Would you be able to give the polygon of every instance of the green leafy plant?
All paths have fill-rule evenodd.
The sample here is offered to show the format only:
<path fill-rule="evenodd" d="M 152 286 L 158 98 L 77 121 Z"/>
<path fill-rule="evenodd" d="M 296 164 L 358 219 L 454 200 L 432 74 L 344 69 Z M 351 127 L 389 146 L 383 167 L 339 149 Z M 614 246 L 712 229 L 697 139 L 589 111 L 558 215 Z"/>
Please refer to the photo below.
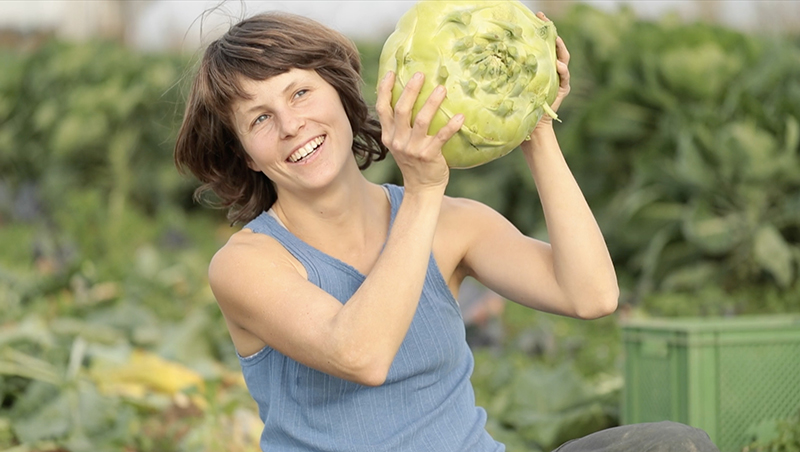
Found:
<path fill-rule="evenodd" d="M 487 352 L 476 352 L 476 370 L 472 380 L 476 390 L 477 403 L 486 408 L 489 420 L 486 428 L 499 440 L 505 442 L 509 451 L 552 450 L 565 442 L 618 424 L 618 398 L 622 383 L 620 378 L 607 375 L 588 379 L 580 375 L 569 360 L 563 361 L 555 367 L 549 367 L 533 360 L 528 356 L 517 354 L 494 356 Z"/>

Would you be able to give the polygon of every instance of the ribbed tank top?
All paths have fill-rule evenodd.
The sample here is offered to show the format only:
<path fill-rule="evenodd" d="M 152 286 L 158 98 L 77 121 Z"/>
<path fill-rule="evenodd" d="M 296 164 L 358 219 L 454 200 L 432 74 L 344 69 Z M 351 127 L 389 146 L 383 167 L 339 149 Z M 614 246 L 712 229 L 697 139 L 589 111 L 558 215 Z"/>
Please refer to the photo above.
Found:
<path fill-rule="evenodd" d="M 260 442 L 263 451 L 335 451 L 348 452 L 405 451 L 502 452 L 506 447 L 492 439 L 485 429 L 486 412 L 476 405 L 470 379 L 474 363 L 472 354 L 466 342 L 464 323 L 455 300 L 431 255 L 420 301 L 408 332 L 391 366 L 385 383 L 377 387 L 369 387 L 338 378 L 310 368 L 267 346 L 253 355 L 239 358 L 247 386 L 258 407 L 264 426 Z M 310 281 L 344 303 L 352 296 L 366 277 L 351 266 L 308 245 L 292 234 L 272 216 L 265 212 L 244 227 L 273 237 L 304 265 Z M 403 196 L 403 188 L 388 184 L 392 224 Z"/>

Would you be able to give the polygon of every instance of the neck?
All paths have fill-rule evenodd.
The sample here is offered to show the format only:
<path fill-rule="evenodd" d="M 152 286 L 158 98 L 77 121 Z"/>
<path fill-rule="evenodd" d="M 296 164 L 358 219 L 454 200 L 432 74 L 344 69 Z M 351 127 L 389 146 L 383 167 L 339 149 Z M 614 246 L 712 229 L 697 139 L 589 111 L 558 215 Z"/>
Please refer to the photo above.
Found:
<path fill-rule="evenodd" d="M 359 242 L 364 243 L 381 235 L 384 240 L 388 221 L 389 205 L 382 188 L 362 176 L 345 183 L 338 184 L 313 193 L 294 193 L 280 192 L 273 208 L 288 230 L 306 242 L 319 248 L 324 244 L 328 246 L 334 243 L 346 244 L 350 246 L 358 246 Z M 377 219 L 385 220 L 376 223 Z"/>

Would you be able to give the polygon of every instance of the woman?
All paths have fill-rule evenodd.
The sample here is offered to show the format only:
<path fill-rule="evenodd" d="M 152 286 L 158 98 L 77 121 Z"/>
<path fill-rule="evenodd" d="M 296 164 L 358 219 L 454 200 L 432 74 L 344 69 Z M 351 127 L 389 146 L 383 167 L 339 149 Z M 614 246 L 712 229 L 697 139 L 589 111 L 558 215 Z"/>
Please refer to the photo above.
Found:
<path fill-rule="evenodd" d="M 208 47 L 191 90 L 176 147 L 176 165 L 188 169 L 204 183 L 199 191 L 212 190 L 233 221 L 246 223 L 212 259 L 208 277 L 241 361 L 245 379 L 265 424 L 261 440 L 262 450 L 503 451 L 485 430 L 486 411 L 476 406 L 470 380 L 473 363 L 456 300 L 460 283 L 469 275 L 510 300 L 543 311 L 590 320 L 615 311 L 618 293 L 614 269 L 599 228 L 563 158 L 549 116 L 542 119 L 521 147 L 539 190 L 551 244 L 526 237 L 497 212 L 477 202 L 443 196 L 450 174 L 440 149 L 464 122 L 460 113 L 439 130 L 428 134 L 430 120 L 446 95 L 442 86 L 433 92 L 412 124 L 410 112 L 425 77 L 419 74 L 410 81 L 394 108 L 390 105 L 394 74 L 388 73 L 379 84 L 376 110 L 380 123 L 370 117 L 362 95 L 358 51 L 350 40 L 312 20 L 285 14 L 263 14 L 242 21 Z M 389 150 L 403 175 L 403 187 L 371 184 L 359 170 L 384 157 Z M 568 52 L 560 38 L 557 44 L 561 84 L 554 110 L 569 92 Z"/>

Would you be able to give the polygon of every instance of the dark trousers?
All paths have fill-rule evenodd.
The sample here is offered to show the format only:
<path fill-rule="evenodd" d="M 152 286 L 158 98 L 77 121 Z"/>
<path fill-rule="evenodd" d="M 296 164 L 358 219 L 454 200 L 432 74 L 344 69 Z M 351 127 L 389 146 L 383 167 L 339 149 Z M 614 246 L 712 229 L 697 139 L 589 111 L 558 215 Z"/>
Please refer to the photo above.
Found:
<path fill-rule="evenodd" d="M 720 452 L 706 433 L 702 430 L 678 423 L 667 421 L 662 422 L 633 424 L 606 429 L 565 443 L 552 452 L 716 452 Z"/>

